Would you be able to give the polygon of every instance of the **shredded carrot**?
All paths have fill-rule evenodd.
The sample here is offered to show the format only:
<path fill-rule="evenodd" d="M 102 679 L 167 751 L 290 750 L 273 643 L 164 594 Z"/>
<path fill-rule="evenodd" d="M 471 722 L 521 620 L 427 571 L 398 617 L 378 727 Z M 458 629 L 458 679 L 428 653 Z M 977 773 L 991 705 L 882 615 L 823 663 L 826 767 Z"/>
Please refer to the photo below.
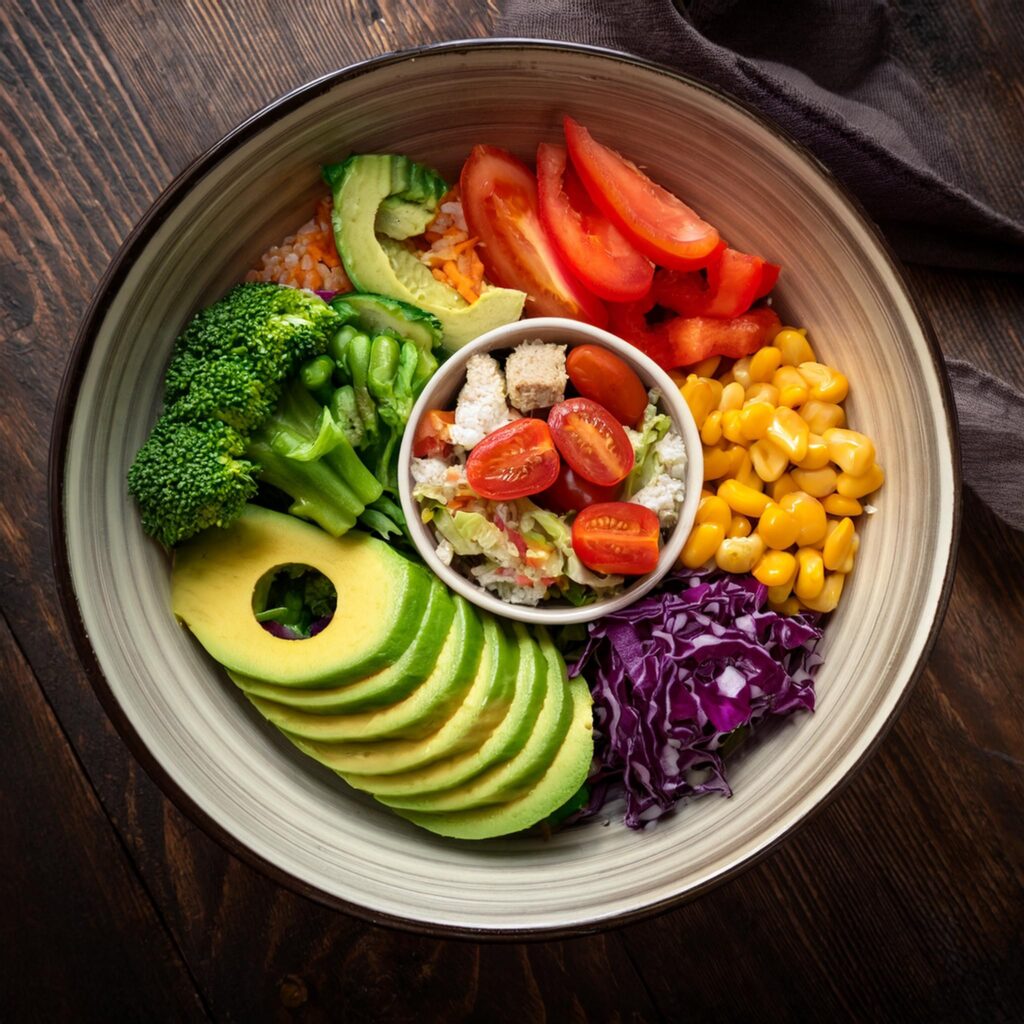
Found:
<path fill-rule="evenodd" d="M 423 238 L 430 245 L 420 253 L 420 258 L 430 268 L 434 278 L 455 289 L 470 305 L 479 298 L 483 287 L 484 267 L 475 250 L 480 239 L 469 235 L 459 208 L 458 213 L 451 211 L 452 204 L 460 203 L 457 185 L 442 198 L 437 214 L 425 230 Z"/>

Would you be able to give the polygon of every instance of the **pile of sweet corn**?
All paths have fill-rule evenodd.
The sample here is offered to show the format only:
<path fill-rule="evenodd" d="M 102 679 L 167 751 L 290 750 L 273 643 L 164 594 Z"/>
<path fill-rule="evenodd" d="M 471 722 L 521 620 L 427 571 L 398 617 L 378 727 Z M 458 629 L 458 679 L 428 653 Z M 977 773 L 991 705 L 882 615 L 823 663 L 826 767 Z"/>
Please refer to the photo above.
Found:
<path fill-rule="evenodd" d="M 788 615 L 805 609 L 828 613 L 836 607 L 860 543 L 852 520 L 865 510 L 859 500 L 877 490 L 885 480 L 871 438 L 847 428 L 843 403 L 849 384 L 843 373 L 817 361 L 803 329 L 783 328 L 770 343 L 715 377 L 720 361 L 716 357 L 694 367 L 688 375 L 674 377 L 695 418 L 703 444 L 705 486 L 693 528 L 681 553 L 684 566 L 697 569 L 712 562 L 728 573 L 750 573 L 767 587 L 770 607 Z"/>

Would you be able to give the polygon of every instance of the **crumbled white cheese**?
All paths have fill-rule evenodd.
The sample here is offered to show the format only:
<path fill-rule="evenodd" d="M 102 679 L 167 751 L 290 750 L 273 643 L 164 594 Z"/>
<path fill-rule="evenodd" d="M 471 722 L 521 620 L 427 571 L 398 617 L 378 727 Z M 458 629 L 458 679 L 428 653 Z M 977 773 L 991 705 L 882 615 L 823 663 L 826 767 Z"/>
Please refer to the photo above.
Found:
<path fill-rule="evenodd" d="M 674 525 L 678 518 L 679 509 L 685 493 L 685 484 L 681 481 L 663 471 L 629 499 L 630 501 L 644 506 L 656 513 L 662 526 L 667 527 Z"/>
<path fill-rule="evenodd" d="M 685 444 L 681 436 L 671 430 L 667 435 L 655 444 L 655 451 L 661 462 L 663 469 L 672 477 L 679 480 L 684 480 L 686 475 L 687 455 Z"/>
<path fill-rule="evenodd" d="M 451 442 L 466 449 L 471 449 L 491 432 L 513 419 L 506 401 L 506 390 L 504 374 L 497 360 L 487 354 L 478 354 L 471 357 L 467 363 L 465 383 L 459 394 L 455 412 L 455 423 L 448 429 Z"/>
<path fill-rule="evenodd" d="M 414 458 L 410 462 L 410 471 L 415 482 L 414 497 L 427 497 L 445 504 L 468 487 L 465 476 L 465 467 L 460 463 L 449 464 L 442 458 Z"/>

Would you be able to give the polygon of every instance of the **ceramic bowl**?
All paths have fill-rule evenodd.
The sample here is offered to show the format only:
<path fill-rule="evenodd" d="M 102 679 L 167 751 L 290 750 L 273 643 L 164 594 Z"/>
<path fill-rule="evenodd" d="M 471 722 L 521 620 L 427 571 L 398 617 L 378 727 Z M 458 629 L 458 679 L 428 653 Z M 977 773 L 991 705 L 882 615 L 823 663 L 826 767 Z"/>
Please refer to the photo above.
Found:
<path fill-rule="evenodd" d="M 605 330 L 562 318 L 531 318 L 490 330 L 447 359 L 426 387 L 414 407 L 400 451 L 398 471 L 401 503 L 417 549 L 429 567 L 452 589 L 487 611 L 524 622 L 547 626 L 589 622 L 605 614 L 624 608 L 650 591 L 675 564 L 690 531 L 699 503 L 703 477 L 703 461 L 700 437 L 691 412 L 667 373 L 640 351 Z M 533 607 L 506 602 L 439 558 L 436 552 L 437 538 L 433 529 L 422 521 L 419 505 L 412 496 L 413 482 L 411 472 L 412 442 L 419 419 L 431 409 L 453 408 L 464 380 L 467 361 L 476 353 L 499 353 L 534 339 L 568 345 L 596 344 L 616 353 L 633 367 L 649 390 L 656 387 L 661 396 L 660 408 L 670 416 L 675 431 L 681 435 L 687 449 L 686 488 L 677 523 L 664 539 L 656 569 L 633 582 L 621 592 L 578 608 L 560 601 Z"/>
<path fill-rule="evenodd" d="M 176 179 L 129 238 L 105 277 L 77 338 L 60 398 L 50 467 L 55 571 L 71 633 L 105 707 L 146 769 L 187 813 L 231 849 L 282 882 L 355 914 L 426 930 L 472 934 L 571 933 L 633 918 L 702 892 L 766 852 L 838 790 L 878 742 L 904 701 L 934 639 L 949 590 L 958 522 L 959 480 L 952 406 L 938 351 L 892 256 L 859 208 L 811 156 L 750 110 L 696 82 L 626 56 L 561 44 L 493 40 L 451 44 L 388 56 L 329 75 L 287 96 L 235 130 Z M 162 372 L 176 334 L 194 310 L 220 296 L 272 244 L 306 221 L 320 193 L 319 164 L 356 151 L 408 153 L 453 176 L 473 143 L 490 141 L 531 159 L 539 141 L 558 141 L 561 113 L 568 112 L 692 204 L 738 248 L 765 254 L 783 266 L 776 304 L 785 320 L 807 328 L 816 352 L 850 377 L 849 420 L 875 439 L 888 478 L 862 528 L 858 563 L 826 632 L 816 711 L 765 730 L 730 765 L 734 797 L 697 800 L 645 832 L 628 831 L 615 816 L 547 837 L 513 837 L 476 844 L 433 838 L 365 799 L 297 752 L 261 720 L 169 612 L 169 558 L 144 535 L 125 489 L 125 472 L 159 411 Z M 452 118 L 452 83 L 458 83 L 458 118 Z"/>

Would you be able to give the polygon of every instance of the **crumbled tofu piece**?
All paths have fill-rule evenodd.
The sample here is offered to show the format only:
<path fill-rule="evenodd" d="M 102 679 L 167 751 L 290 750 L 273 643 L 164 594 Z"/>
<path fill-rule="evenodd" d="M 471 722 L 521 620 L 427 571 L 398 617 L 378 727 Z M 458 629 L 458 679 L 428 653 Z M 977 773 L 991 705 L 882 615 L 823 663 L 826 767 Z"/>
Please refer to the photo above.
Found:
<path fill-rule="evenodd" d="M 455 412 L 455 423 L 448 429 L 451 442 L 466 449 L 471 449 L 487 435 L 514 418 L 506 401 L 505 377 L 497 360 L 487 354 L 478 354 L 471 357 L 467 363 L 465 383 L 459 394 Z"/>
<path fill-rule="evenodd" d="M 550 407 L 563 400 L 568 377 L 566 370 L 566 346 L 537 341 L 520 344 L 507 357 L 505 365 L 509 399 L 516 408 L 526 412 Z"/>
<path fill-rule="evenodd" d="M 450 566 L 454 555 L 454 549 L 449 541 L 442 539 L 438 544 L 436 548 L 436 554 L 440 561 L 446 566 Z"/>
<path fill-rule="evenodd" d="M 684 480 L 686 475 L 687 455 L 685 444 L 682 437 L 674 431 L 670 431 L 666 436 L 656 443 L 655 450 L 665 472 L 670 476 L 679 480 Z"/>
<path fill-rule="evenodd" d="M 644 506 L 657 514 L 662 527 L 670 527 L 676 523 L 685 492 L 684 482 L 664 472 L 654 478 L 644 487 L 628 500 Z"/>

